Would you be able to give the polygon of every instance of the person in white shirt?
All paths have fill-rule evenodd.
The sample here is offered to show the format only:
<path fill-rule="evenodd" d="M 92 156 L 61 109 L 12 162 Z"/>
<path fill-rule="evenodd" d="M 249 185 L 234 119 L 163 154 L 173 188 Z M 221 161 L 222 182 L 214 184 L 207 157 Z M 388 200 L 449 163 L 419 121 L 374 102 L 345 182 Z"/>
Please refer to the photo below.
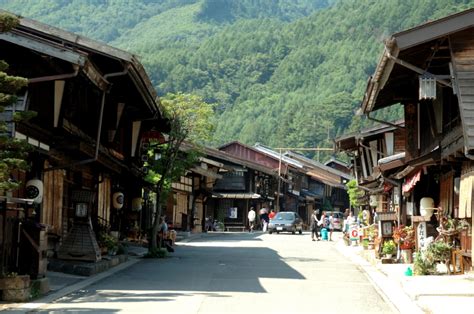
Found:
<path fill-rule="evenodd" d="M 254 227 L 255 225 L 256 213 L 253 207 L 251 207 L 248 213 L 249 227 L 249 232 L 253 232 Z"/>

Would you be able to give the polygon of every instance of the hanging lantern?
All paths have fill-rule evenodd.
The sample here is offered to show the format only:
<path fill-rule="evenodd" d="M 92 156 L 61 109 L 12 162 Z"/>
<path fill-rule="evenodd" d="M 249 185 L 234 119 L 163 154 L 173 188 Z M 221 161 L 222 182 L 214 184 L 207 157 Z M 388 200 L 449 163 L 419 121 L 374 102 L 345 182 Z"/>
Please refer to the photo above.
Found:
<path fill-rule="evenodd" d="M 44 188 L 43 187 L 43 183 L 41 180 L 37 179 L 31 179 L 33 180 L 29 180 L 26 184 L 26 194 L 27 198 L 32 199 L 35 204 L 40 204 L 42 201 Z"/>
<path fill-rule="evenodd" d="M 115 193 L 114 193 L 112 198 L 113 200 L 113 207 L 116 209 L 120 209 L 123 207 L 124 201 L 124 194 L 121 192 L 117 192 Z"/>
<path fill-rule="evenodd" d="M 423 216 L 427 219 L 429 219 L 432 215 L 434 211 L 434 200 L 431 198 L 427 197 L 423 197 L 420 201 L 420 215 Z"/>
<path fill-rule="evenodd" d="M 436 99 L 436 79 L 434 76 L 426 74 L 422 74 L 424 75 L 419 76 L 419 99 Z"/>

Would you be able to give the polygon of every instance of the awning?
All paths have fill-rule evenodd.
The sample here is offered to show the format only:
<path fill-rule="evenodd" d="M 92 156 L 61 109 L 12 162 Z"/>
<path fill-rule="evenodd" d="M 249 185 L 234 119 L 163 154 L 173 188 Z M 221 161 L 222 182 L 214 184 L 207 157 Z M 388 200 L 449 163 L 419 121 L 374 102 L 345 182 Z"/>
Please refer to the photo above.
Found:
<path fill-rule="evenodd" d="M 341 177 L 339 176 L 333 175 L 326 172 L 320 171 L 307 171 L 306 174 L 319 181 L 327 185 L 334 187 L 343 189 L 347 189 L 345 185 L 341 184 Z"/>
<path fill-rule="evenodd" d="M 315 201 L 315 199 L 322 199 L 322 196 L 308 190 L 302 189 L 301 192 L 301 196 L 303 196 L 306 200 L 311 201 Z"/>
<path fill-rule="evenodd" d="M 386 171 L 392 169 L 403 166 L 405 163 L 405 152 L 404 152 L 397 154 L 393 155 L 383 158 L 379 159 L 378 162 L 379 169 L 382 171 Z"/>
<path fill-rule="evenodd" d="M 217 198 L 236 199 L 257 199 L 261 198 L 261 195 L 260 194 L 252 193 L 223 193 L 217 192 L 220 194 L 218 195 L 212 195 L 213 198 Z"/>
<path fill-rule="evenodd" d="M 419 182 L 421 177 L 421 170 L 420 170 L 410 177 L 406 179 L 405 178 L 405 183 L 403 183 L 402 187 L 402 191 L 405 193 L 407 193 L 411 191 L 413 189 L 417 182 Z"/>

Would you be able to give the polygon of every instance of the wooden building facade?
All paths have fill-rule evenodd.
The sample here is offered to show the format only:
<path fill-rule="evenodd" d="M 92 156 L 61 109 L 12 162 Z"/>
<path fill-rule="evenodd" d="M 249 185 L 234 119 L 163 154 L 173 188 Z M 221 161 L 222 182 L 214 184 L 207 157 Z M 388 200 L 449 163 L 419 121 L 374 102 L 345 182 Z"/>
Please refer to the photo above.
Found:
<path fill-rule="evenodd" d="M 20 18 L 20 25 L 9 32 L 0 33 L 0 60 L 5 60 L 9 65 L 9 74 L 28 78 L 28 86 L 19 97 L 19 101 L 12 110 L 28 110 L 37 112 L 37 116 L 25 123 L 16 123 L 13 135 L 16 139 L 28 141 L 35 150 L 27 157 L 32 169 L 26 173 L 18 174 L 17 179 L 26 184 L 14 196 L 26 199 L 35 199 L 34 203 L 23 205 L 7 200 L 9 209 L 23 212 L 17 219 L 24 225 L 30 225 L 33 233 L 29 234 L 27 230 L 22 231 L 22 251 L 39 259 L 43 256 L 97 262 L 101 257 L 96 236 L 98 230 L 114 230 L 121 232 L 126 230 L 129 216 L 140 210 L 142 206 L 134 206 L 132 200 L 142 198 L 143 176 L 138 152 L 142 134 L 147 130 L 163 131 L 167 129 L 154 89 L 142 66 L 134 55 L 94 41 L 26 18 Z M 40 252 L 36 233 L 42 233 L 41 243 L 48 242 L 48 249 Z M 15 271 L 28 274 L 29 269 L 20 265 Z M 2 254 L 8 254 L 5 244 L 2 248 Z M 31 275 L 44 276 L 44 270 Z M 3 219 L 10 214 L 3 212 Z"/>
<path fill-rule="evenodd" d="M 370 119 L 371 112 L 399 104 L 403 106 L 405 139 L 403 159 L 379 163 L 385 182 L 398 184 L 401 188 L 400 199 L 400 213 L 403 218 L 405 213 L 411 216 L 413 221 L 420 221 L 422 199 L 429 200 L 446 216 L 469 224 L 466 233 L 469 240 L 461 241 L 463 251 L 469 254 L 472 246 L 472 184 L 473 136 L 474 84 L 474 9 L 471 9 L 392 35 L 386 42 L 384 51 L 373 76 L 369 81 L 361 109 Z M 425 217 L 428 225 L 436 226 L 439 222 L 433 216 Z M 380 166 L 386 166 L 400 161 L 404 162 L 396 168 L 383 170 Z"/>

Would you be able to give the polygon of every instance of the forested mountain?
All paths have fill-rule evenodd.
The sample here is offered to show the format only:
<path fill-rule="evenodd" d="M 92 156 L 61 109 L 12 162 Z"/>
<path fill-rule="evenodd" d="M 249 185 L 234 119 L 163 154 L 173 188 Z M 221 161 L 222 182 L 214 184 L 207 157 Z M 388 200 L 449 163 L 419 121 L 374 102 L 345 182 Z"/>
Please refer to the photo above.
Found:
<path fill-rule="evenodd" d="M 238 140 L 250 144 L 257 142 L 276 147 L 300 147 L 329 146 L 331 138 L 358 128 L 363 121 L 353 116 L 364 94 L 367 79 L 373 72 L 383 47 L 383 39 L 391 34 L 474 6 L 474 0 L 185 0 L 128 1 L 124 0 L 22 0 L 0 0 L 0 8 L 87 36 L 135 53 L 140 56 L 160 95 L 179 91 L 198 94 L 215 105 L 216 130 L 213 144 L 218 145 L 231 140 Z M 394 109 L 381 115 L 395 119 L 399 113 Z"/>

